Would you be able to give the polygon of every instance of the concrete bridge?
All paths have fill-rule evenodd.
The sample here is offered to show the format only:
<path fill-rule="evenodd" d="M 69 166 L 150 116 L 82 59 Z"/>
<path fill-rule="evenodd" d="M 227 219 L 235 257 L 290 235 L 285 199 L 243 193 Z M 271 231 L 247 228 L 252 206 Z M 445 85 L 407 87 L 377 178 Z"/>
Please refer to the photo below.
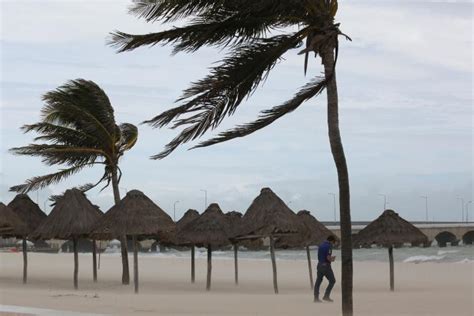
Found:
<path fill-rule="evenodd" d="M 460 243 L 465 244 L 474 244 L 474 222 L 463 223 L 459 222 L 411 222 L 428 237 L 428 245 L 432 245 L 435 240 L 438 246 L 443 247 L 448 245 L 455 246 Z M 340 238 L 340 230 L 339 223 L 331 222 L 322 222 Z M 370 222 L 353 222 L 352 229 L 352 233 L 355 234 L 366 226 Z"/>

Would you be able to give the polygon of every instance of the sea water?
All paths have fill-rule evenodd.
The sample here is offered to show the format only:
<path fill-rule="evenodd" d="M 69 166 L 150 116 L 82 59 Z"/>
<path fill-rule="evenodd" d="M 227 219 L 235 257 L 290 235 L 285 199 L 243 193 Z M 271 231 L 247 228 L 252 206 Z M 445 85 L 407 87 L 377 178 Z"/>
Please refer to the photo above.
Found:
<path fill-rule="evenodd" d="M 395 262 L 417 263 L 428 262 L 474 263 L 474 246 L 470 245 L 461 245 L 441 248 L 436 246 L 428 247 L 408 247 L 394 248 L 393 253 Z M 388 261 L 388 252 L 387 248 L 376 247 L 367 249 L 353 249 L 353 261 L 377 261 L 384 262 Z M 306 250 L 289 250 L 277 249 L 275 252 L 277 260 L 307 260 Z M 176 258 L 190 258 L 190 251 L 168 248 L 161 252 L 156 252 L 140 253 L 140 255 Z M 249 259 L 266 260 L 270 259 L 270 251 L 266 250 L 252 251 L 243 249 L 239 249 L 239 259 Z M 231 259 L 234 255 L 233 250 L 217 250 L 212 252 L 213 259 Z M 195 254 L 196 258 L 206 258 L 208 251 L 204 248 L 196 248 Z M 312 259 L 317 259 L 317 247 L 310 247 Z M 341 255 L 340 250 L 336 249 L 332 252 L 339 260 Z M 115 251 L 116 256 L 120 254 L 120 248 Z"/>

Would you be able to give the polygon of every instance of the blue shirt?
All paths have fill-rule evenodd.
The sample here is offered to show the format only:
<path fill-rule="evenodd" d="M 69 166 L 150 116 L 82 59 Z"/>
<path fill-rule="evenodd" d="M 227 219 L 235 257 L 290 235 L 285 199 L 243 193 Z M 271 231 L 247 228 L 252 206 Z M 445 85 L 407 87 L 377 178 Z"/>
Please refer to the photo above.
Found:
<path fill-rule="evenodd" d="M 318 251 L 318 259 L 319 263 L 329 263 L 330 265 L 330 261 L 326 258 L 331 255 L 332 255 L 332 245 L 329 241 L 325 241 L 319 246 Z"/>

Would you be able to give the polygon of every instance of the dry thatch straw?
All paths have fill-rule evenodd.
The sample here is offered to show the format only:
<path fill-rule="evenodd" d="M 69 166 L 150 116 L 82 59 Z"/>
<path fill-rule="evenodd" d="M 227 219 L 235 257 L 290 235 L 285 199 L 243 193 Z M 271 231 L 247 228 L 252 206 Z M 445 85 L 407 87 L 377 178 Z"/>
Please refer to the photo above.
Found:
<path fill-rule="evenodd" d="M 216 247 L 224 246 L 229 244 L 230 224 L 217 203 L 211 203 L 202 215 L 195 219 L 189 222 L 180 229 L 178 239 L 180 243 L 194 244 L 194 245 L 207 247 L 209 245 Z"/>
<path fill-rule="evenodd" d="M 1 202 L 0 203 L 0 236 L 5 237 L 21 237 L 25 236 L 28 232 L 26 223 L 9 207 Z"/>
<path fill-rule="evenodd" d="M 24 194 L 19 194 L 7 205 L 26 223 L 28 232 L 29 233 L 33 232 L 41 223 L 47 216 L 39 207 L 39 206 L 30 199 L 28 195 Z"/>
<path fill-rule="evenodd" d="M 304 226 L 305 230 L 301 231 L 297 234 L 287 235 L 289 236 L 283 236 L 276 241 L 276 248 L 299 248 L 321 244 L 330 235 L 335 236 L 333 232 L 316 219 L 308 210 L 302 210 L 297 213 L 297 216 L 303 226 Z"/>
<path fill-rule="evenodd" d="M 197 218 L 185 225 L 180 231 L 177 239 L 182 243 L 207 247 L 207 277 L 206 290 L 210 290 L 211 285 L 212 257 L 212 248 L 228 245 L 230 243 L 229 239 L 230 231 L 230 222 L 223 213 L 217 203 L 213 203 Z"/>
<path fill-rule="evenodd" d="M 199 217 L 199 213 L 194 209 L 191 209 L 187 210 L 181 219 L 176 222 L 176 229 L 177 231 L 181 230 L 184 226 L 195 219 Z"/>
<path fill-rule="evenodd" d="M 302 228 L 301 224 L 296 215 L 270 188 L 263 188 L 259 196 L 256 197 L 246 212 L 242 219 L 241 225 L 238 232 L 238 236 L 254 235 L 259 236 L 269 236 L 284 233 L 295 233 L 301 230 Z"/>
<path fill-rule="evenodd" d="M 199 213 L 195 210 L 190 208 L 176 224 L 176 233 L 172 239 L 170 244 L 179 245 L 180 245 L 180 243 L 178 238 L 181 229 L 194 220 L 199 217 Z M 192 245 L 190 245 L 191 249 L 191 282 L 194 283 L 195 281 L 195 247 L 193 243 Z M 189 243 L 184 243 L 188 245 L 189 245 Z"/>
<path fill-rule="evenodd" d="M 109 209 L 98 223 L 91 234 L 94 238 L 108 240 L 125 236 L 135 236 L 140 239 L 149 237 L 162 238 L 169 238 L 170 234 L 175 231 L 175 225 L 170 216 L 143 193 L 137 190 L 130 190 L 120 202 Z"/>
<path fill-rule="evenodd" d="M 26 226 L 27 233 L 33 232 L 42 222 L 47 216 L 39 207 L 36 203 L 35 203 L 25 194 L 18 194 L 8 205 L 15 214 L 22 219 Z M 28 264 L 27 251 L 27 241 L 26 236 L 23 236 L 22 244 L 23 260 L 23 283 L 26 284 L 27 282 L 27 268 Z"/>
<path fill-rule="evenodd" d="M 103 217 L 94 230 L 91 235 L 99 239 L 110 239 L 117 238 L 121 236 L 132 236 L 133 241 L 134 263 L 134 285 L 135 293 L 139 292 L 138 267 L 138 239 L 152 237 L 163 239 L 168 239 L 172 238 L 175 228 L 175 224 L 169 215 L 165 212 L 143 193 L 137 190 L 133 190 L 128 192 L 124 198 L 117 204 L 112 207 Z"/>
<path fill-rule="evenodd" d="M 61 239 L 66 240 L 76 238 L 87 238 L 92 230 L 100 219 L 102 215 L 99 209 L 88 200 L 84 193 L 77 189 L 68 189 L 58 201 L 47 217 L 35 231 L 31 235 L 32 238 L 39 239 Z"/>
<path fill-rule="evenodd" d="M 78 289 L 78 255 L 77 244 L 79 238 L 86 238 L 90 236 L 90 233 L 102 216 L 100 210 L 87 199 L 84 193 L 77 189 L 73 188 L 66 191 L 62 196 L 58 198 L 54 207 L 49 215 L 31 235 L 32 238 L 39 239 L 72 239 L 74 252 L 74 273 L 73 277 L 74 283 L 74 288 Z M 93 255 L 93 271 L 94 281 L 96 281 L 97 272 L 96 259 L 96 253 L 94 250 Z M 92 242 L 95 244 L 95 240 Z"/>
<path fill-rule="evenodd" d="M 402 218 L 393 210 L 385 210 L 378 218 L 369 224 L 355 235 L 354 241 L 354 245 L 359 246 L 369 246 L 375 243 L 376 244 L 388 247 L 390 275 L 390 287 L 391 291 L 394 291 L 394 271 L 393 246 L 405 243 L 419 244 L 427 242 L 428 238 L 416 227 L 409 222 Z"/>
<path fill-rule="evenodd" d="M 275 255 L 275 242 L 274 237 L 282 234 L 293 233 L 297 233 L 305 230 L 295 213 L 269 188 L 263 188 L 259 196 L 256 197 L 243 217 L 240 227 L 237 234 L 237 238 L 249 238 L 270 237 L 270 251 L 272 263 L 273 275 L 273 284 L 275 293 L 278 293 L 277 275 Z"/>
<path fill-rule="evenodd" d="M 419 244 L 427 242 L 427 236 L 422 233 L 419 229 L 409 222 L 399 216 L 395 211 L 388 209 L 383 212 L 379 217 L 357 233 L 353 241 L 355 246 L 369 246 L 373 244 L 377 244 L 386 247 L 408 243 Z"/>

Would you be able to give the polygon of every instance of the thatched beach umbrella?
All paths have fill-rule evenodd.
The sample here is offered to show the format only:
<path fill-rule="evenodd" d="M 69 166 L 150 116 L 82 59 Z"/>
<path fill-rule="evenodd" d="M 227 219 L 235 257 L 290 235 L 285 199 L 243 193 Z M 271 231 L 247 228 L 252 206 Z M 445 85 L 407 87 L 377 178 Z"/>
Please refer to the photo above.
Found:
<path fill-rule="evenodd" d="M 394 273 L 393 250 L 393 245 L 401 245 L 405 243 L 410 243 L 415 244 L 427 242 L 427 236 L 424 234 L 416 227 L 398 215 L 395 211 L 388 209 L 383 212 L 379 217 L 357 233 L 354 239 L 354 245 L 361 246 L 369 246 L 373 244 L 377 244 L 388 248 L 390 271 L 390 287 L 391 291 L 394 291 Z"/>
<path fill-rule="evenodd" d="M 242 219 L 239 231 L 237 235 L 238 239 L 247 239 L 269 237 L 270 241 L 270 248 L 273 272 L 273 280 L 274 290 L 276 294 L 278 293 L 277 274 L 275 256 L 275 237 L 281 236 L 285 234 L 294 233 L 303 230 L 303 228 L 295 213 L 269 188 L 263 188 L 259 196 L 256 197 L 246 212 Z"/>
<path fill-rule="evenodd" d="M 243 215 L 242 213 L 236 211 L 232 211 L 225 214 L 230 224 L 230 233 L 231 241 L 233 245 L 234 255 L 235 280 L 235 284 L 238 284 L 238 249 L 239 245 L 237 240 L 233 238 L 233 237 L 237 236 L 239 231 Z"/>
<path fill-rule="evenodd" d="M 32 233 L 41 223 L 47 216 L 39 207 L 36 203 L 35 203 L 25 194 L 18 194 L 8 205 L 13 212 L 19 217 L 21 218 L 26 225 L 27 229 L 27 234 Z M 27 253 L 27 236 L 23 235 L 22 241 L 23 263 L 23 283 L 27 284 L 27 268 L 28 264 Z"/>
<path fill-rule="evenodd" d="M 90 233 L 102 216 L 100 210 L 89 201 L 83 192 L 74 188 L 65 191 L 64 195 L 58 198 L 54 207 L 48 216 L 30 236 L 35 239 L 55 239 L 72 240 L 74 253 L 74 288 L 78 289 L 78 256 L 77 243 L 80 238 L 88 238 Z M 97 274 L 96 257 L 95 250 L 93 252 L 93 273 L 95 278 Z M 92 241 L 95 245 L 95 240 Z"/>
<path fill-rule="evenodd" d="M 27 226 L 25 222 L 17 215 L 15 213 L 11 208 L 4 204 L 5 203 L 0 202 L 0 236 L 5 237 L 21 237 L 27 234 Z"/>
<path fill-rule="evenodd" d="M 179 245 L 178 237 L 180 233 L 180 230 L 184 227 L 190 222 L 199 217 L 199 213 L 196 210 L 192 209 L 187 210 L 181 219 L 177 221 L 176 226 L 176 233 L 174 237 L 173 242 L 175 245 Z M 191 282 L 194 283 L 195 281 L 195 245 L 193 244 L 187 244 L 190 246 L 191 250 Z"/>
<path fill-rule="evenodd" d="M 330 235 L 336 236 L 329 229 L 320 222 L 306 210 L 302 210 L 297 213 L 298 218 L 305 229 L 304 231 L 300 231 L 299 233 L 281 237 L 275 243 L 278 248 L 296 248 L 305 247 L 306 249 L 308 265 L 310 285 L 312 289 L 314 286 L 311 261 L 310 246 L 319 245 Z"/>
<path fill-rule="evenodd" d="M 130 190 L 120 202 L 107 211 L 94 230 L 91 235 L 99 239 L 113 239 L 122 236 L 132 237 L 133 242 L 134 262 L 134 283 L 135 293 L 139 292 L 138 267 L 138 239 L 151 237 L 161 239 L 168 239 L 173 233 L 175 229 L 175 224 L 169 215 L 165 212 L 142 192 L 137 190 Z"/>
<path fill-rule="evenodd" d="M 182 243 L 193 244 L 199 246 L 203 246 L 207 248 L 207 275 L 206 290 L 210 291 L 211 285 L 212 261 L 212 248 L 217 247 L 224 246 L 229 244 L 230 224 L 217 203 L 213 203 L 197 218 L 187 224 L 179 231 L 178 240 Z"/>

